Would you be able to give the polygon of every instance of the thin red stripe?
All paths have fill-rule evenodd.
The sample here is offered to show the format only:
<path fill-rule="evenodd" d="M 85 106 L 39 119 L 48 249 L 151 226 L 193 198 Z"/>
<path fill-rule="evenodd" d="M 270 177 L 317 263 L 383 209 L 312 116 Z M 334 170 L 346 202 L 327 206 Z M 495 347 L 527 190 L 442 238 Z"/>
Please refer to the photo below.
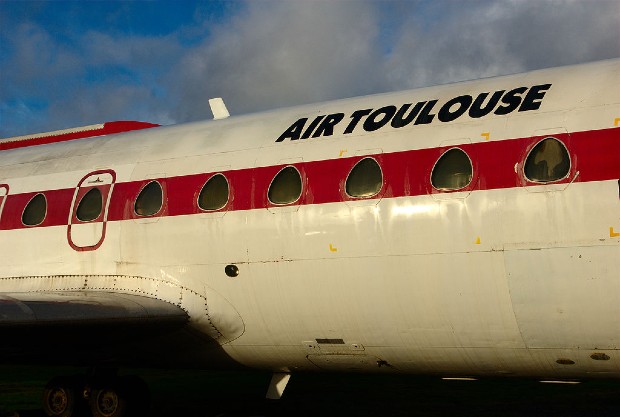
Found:
<path fill-rule="evenodd" d="M 53 143 L 62 142 L 78 139 L 121 133 L 144 129 L 161 126 L 160 125 L 146 122 L 130 121 L 118 121 L 114 122 L 105 122 L 103 128 L 76 132 L 45 136 L 31 139 L 16 141 L 0 142 L 0 151 L 4 150 L 28 147 Z"/>

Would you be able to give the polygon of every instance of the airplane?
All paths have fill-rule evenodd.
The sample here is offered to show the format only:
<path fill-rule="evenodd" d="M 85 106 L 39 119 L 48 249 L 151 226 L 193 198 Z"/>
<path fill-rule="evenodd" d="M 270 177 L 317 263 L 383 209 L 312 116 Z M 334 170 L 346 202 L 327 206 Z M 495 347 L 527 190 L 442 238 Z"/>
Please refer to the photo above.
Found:
<path fill-rule="evenodd" d="M 267 398 L 280 398 L 292 374 L 300 372 L 403 373 L 447 378 L 522 377 L 563 382 L 620 376 L 620 59 L 597 62 L 230 117 L 221 98 L 210 101 L 215 120 L 165 126 L 139 122 L 115 122 L 0 141 L 0 356 L 3 363 L 80 365 L 89 370 L 84 375 L 56 377 L 46 387 L 42 406 L 49 416 L 70 417 L 86 406 L 93 416 L 120 416 L 145 408 L 145 386 L 135 377 L 116 377 L 118 367 L 256 368 L 273 372 Z"/>

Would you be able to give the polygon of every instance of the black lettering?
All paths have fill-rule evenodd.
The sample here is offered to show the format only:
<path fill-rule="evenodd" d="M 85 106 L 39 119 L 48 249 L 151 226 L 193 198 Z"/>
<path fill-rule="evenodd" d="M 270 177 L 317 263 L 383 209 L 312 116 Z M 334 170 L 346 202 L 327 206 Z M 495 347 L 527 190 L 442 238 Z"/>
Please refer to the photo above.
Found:
<path fill-rule="evenodd" d="M 411 103 L 404 104 L 398 111 L 392 119 L 391 124 L 392 127 L 397 128 L 403 127 L 409 124 L 413 121 L 420 111 L 422 107 L 426 102 L 424 101 L 422 102 L 418 102 L 409 113 L 405 117 L 404 115 L 411 106 Z"/>
<path fill-rule="evenodd" d="M 504 95 L 501 101 L 506 105 L 501 105 L 496 109 L 494 113 L 498 115 L 505 115 L 510 113 L 516 109 L 519 105 L 521 103 L 521 99 L 520 95 L 524 93 L 528 89 L 525 87 L 519 87 L 509 91 L 509 92 Z"/>
<path fill-rule="evenodd" d="M 363 125 L 364 130 L 369 132 L 377 130 L 382 127 L 386 125 L 396 112 L 396 107 L 392 105 L 386 106 L 376 110 L 366 119 Z"/>
<path fill-rule="evenodd" d="M 309 138 L 314 130 L 318 125 L 321 120 L 326 116 L 322 115 L 317 117 L 316 117 L 311 123 L 305 131 L 301 137 L 301 139 L 305 139 Z"/>
<path fill-rule="evenodd" d="M 291 125 L 275 142 L 281 142 L 288 138 L 292 140 L 296 140 L 300 138 L 304 126 L 308 119 L 306 118 L 301 118 Z"/>
<path fill-rule="evenodd" d="M 483 104 L 486 98 L 489 94 L 488 92 L 480 93 L 474 101 L 469 111 L 469 116 L 473 118 L 479 118 L 488 115 L 495 107 L 498 103 L 505 90 L 499 90 L 493 93 L 493 94 L 485 106 L 483 108 Z"/>
<path fill-rule="evenodd" d="M 436 115 L 430 114 L 430 113 L 433 108 L 437 102 L 439 100 L 432 100 L 427 102 L 419 116 L 417 118 L 414 124 L 416 125 L 421 124 L 427 124 L 431 123 L 435 116 Z"/>
<path fill-rule="evenodd" d="M 551 84 L 545 84 L 543 85 L 537 85 L 530 88 L 530 89 L 524 98 L 522 103 L 518 110 L 519 112 L 526 111 L 535 110 L 539 109 L 543 99 L 546 92 L 551 86 Z"/>
<path fill-rule="evenodd" d="M 454 98 L 445 103 L 441 108 L 438 113 L 438 119 L 442 122 L 448 122 L 453 121 L 465 113 L 471 104 L 473 99 L 470 95 L 462 95 Z M 455 110 L 451 110 L 451 108 L 456 105 L 459 105 Z"/>
<path fill-rule="evenodd" d="M 351 121 L 347 127 L 344 132 L 344 134 L 347 134 L 352 133 L 355 128 L 363 116 L 366 116 L 371 113 L 372 109 L 365 109 L 363 110 L 358 110 L 354 112 L 351 116 Z"/>
<path fill-rule="evenodd" d="M 335 125 L 339 123 L 344 117 L 344 113 L 337 113 L 335 114 L 330 114 L 325 118 L 312 136 L 314 138 L 321 136 L 329 136 L 333 135 L 333 130 Z"/>

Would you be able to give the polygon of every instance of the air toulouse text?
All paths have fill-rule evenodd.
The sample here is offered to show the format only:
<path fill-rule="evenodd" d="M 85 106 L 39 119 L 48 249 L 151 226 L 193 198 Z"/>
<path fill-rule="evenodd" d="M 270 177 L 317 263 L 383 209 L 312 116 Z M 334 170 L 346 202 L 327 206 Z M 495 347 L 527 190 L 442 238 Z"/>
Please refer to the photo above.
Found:
<path fill-rule="evenodd" d="M 506 115 L 516 110 L 519 112 L 530 111 L 539 109 L 546 92 L 551 88 L 551 84 L 542 84 L 529 87 L 519 87 L 508 91 L 500 90 L 493 92 L 483 92 L 474 97 L 470 95 L 462 95 L 448 100 L 436 111 L 439 100 L 422 101 L 415 103 L 405 103 L 398 108 L 392 104 L 376 109 L 363 109 L 354 111 L 350 116 L 343 133 L 350 134 L 360 125 L 367 132 L 373 132 L 389 124 L 394 128 L 400 128 L 410 124 L 419 125 L 429 124 L 436 120 L 443 122 L 452 122 L 467 114 L 471 118 L 479 118 L 492 113 L 499 115 Z M 275 142 L 281 142 L 286 139 L 295 140 L 321 137 L 333 135 L 337 125 L 341 124 L 345 117 L 345 113 L 335 113 L 326 115 L 319 115 L 311 121 L 307 118 L 301 118 L 292 124 Z"/>

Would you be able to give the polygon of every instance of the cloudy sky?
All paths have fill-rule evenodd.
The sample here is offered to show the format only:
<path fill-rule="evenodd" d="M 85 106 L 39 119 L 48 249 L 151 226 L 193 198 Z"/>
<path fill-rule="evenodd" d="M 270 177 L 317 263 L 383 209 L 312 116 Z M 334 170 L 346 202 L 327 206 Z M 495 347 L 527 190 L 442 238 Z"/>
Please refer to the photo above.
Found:
<path fill-rule="evenodd" d="M 222 96 L 233 115 L 279 107 L 518 72 L 533 69 L 620 57 L 620 0 L 449 0 L 371 1 L 356 0 L 238 1 L 111 2 L 15 1 L 0 1 L 0 138 L 115 120 L 138 120 L 169 124 L 211 118 L 207 99 Z"/>

